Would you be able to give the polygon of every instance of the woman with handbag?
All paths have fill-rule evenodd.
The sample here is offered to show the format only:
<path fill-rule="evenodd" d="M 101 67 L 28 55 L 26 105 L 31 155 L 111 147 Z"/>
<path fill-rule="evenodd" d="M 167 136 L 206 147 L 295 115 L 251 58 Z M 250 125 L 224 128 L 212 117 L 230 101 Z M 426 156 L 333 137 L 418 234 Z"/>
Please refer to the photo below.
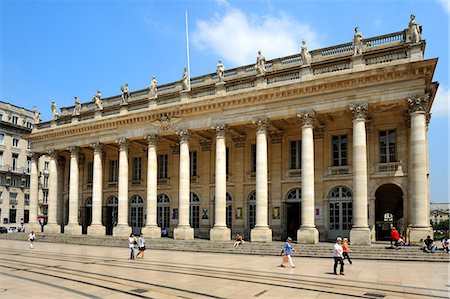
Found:
<path fill-rule="evenodd" d="M 134 247 L 136 243 L 137 245 L 137 241 L 133 233 L 131 233 L 129 239 L 130 255 L 130 259 L 134 260 L 135 258 L 134 251 Z"/>
<path fill-rule="evenodd" d="M 289 236 L 284 244 L 282 250 L 283 259 L 281 265 L 281 267 L 285 267 L 285 265 L 284 264 L 289 262 L 290 266 L 293 268 L 295 268 L 295 266 L 292 261 L 291 255 L 291 251 L 295 251 L 291 243 L 292 240 Z"/>

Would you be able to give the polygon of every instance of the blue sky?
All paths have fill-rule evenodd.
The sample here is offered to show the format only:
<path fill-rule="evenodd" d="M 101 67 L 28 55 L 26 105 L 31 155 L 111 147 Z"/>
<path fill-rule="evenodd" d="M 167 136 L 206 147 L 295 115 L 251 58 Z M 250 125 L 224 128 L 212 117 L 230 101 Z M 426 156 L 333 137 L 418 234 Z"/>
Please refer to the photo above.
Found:
<path fill-rule="evenodd" d="M 429 131 L 431 176 L 431 199 L 436 202 L 449 201 L 448 151 L 449 131 L 448 103 L 449 73 L 448 57 L 449 47 L 449 9 L 447 0 L 427 1 L 227 1 L 15 1 L 2 0 L 0 4 L 1 33 L 0 46 L 1 71 L 0 76 L 0 99 L 31 109 L 35 104 L 45 120 L 50 119 L 50 100 L 56 100 L 58 108 L 73 104 L 74 95 L 86 101 L 92 98 L 97 89 L 101 89 L 103 97 L 119 94 L 121 85 L 127 82 L 132 90 L 148 87 L 153 73 L 157 76 L 159 84 L 179 80 L 186 64 L 184 14 L 185 9 L 189 12 L 191 63 L 191 75 L 195 76 L 215 71 L 217 60 L 221 58 L 226 68 L 254 62 L 257 50 L 261 49 L 268 59 L 298 52 L 301 39 L 305 38 L 310 49 L 348 42 L 352 39 L 354 26 L 359 26 L 361 32 L 368 37 L 402 30 L 407 27 L 410 13 L 414 13 L 419 24 L 423 26 L 423 36 L 427 41 L 426 58 L 440 57 L 434 78 L 441 83 L 440 90 L 432 111 L 433 115 Z"/>

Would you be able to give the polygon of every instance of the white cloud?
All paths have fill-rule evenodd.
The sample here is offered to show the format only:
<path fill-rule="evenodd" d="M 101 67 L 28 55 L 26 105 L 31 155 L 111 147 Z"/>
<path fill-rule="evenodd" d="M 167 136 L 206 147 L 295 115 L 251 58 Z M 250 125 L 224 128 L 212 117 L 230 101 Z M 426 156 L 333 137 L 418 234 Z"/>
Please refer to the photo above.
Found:
<path fill-rule="evenodd" d="M 441 5 L 446 13 L 449 14 L 450 12 L 450 0 L 436 0 L 437 3 Z"/>
<path fill-rule="evenodd" d="M 320 46 L 318 34 L 307 24 L 301 23 L 285 12 L 262 16 L 246 13 L 236 8 L 230 6 L 228 2 L 224 1 L 220 1 L 225 8 L 223 13 L 216 13 L 210 20 L 197 20 L 196 27 L 193 32 L 193 41 L 195 46 L 204 51 L 209 50 L 221 58 L 235 66 L 254 63 L 258 50 L 262 50 L 263 54 L 267 59 L 299 53 L 300 47 L 301 39 L 305 38 L 309 49 L 314 49 Z"/>
<path fill-rule="evenodd" d="M 449 92 L 448 88 L 441 84 L 438 89 L 436 96 L 434 100 L 431 112 L 432 112 L 433 117 L 449 117 L 449 104 L 450 106 Z"/>

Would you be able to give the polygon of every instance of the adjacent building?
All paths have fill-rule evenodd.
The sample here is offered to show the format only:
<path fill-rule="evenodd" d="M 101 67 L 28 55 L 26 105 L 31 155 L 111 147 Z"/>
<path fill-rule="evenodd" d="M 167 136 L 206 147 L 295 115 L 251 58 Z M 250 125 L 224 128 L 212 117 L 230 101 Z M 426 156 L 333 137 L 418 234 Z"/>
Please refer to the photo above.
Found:
<path fill-rule="evenodd" d="M 431 203 L 430 206 L 430 217 L 431 223 L 436 224 L 449 220 L 450 210 L 450 203 Z"/>

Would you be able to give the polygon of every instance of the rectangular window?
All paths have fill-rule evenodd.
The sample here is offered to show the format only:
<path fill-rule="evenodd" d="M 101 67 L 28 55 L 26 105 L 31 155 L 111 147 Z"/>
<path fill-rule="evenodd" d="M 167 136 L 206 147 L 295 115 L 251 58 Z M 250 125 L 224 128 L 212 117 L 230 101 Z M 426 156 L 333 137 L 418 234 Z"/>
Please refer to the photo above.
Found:
<path fill-rule="evenodd" d="M 110 160 L 109 166 L 109 182 L 116 182 L 117 180 L 118 161 L 119 160 Z"/>
<path fill-rule="evenodd" d="M 49 177 L 48 176 L 44 176 L 43 184 L 43 188 L 49 189 L 48 188 Z"/>
<path fill-rule="evenodd" d="M 4 140 L 5 134 L 4 133 L 0 133 L 0 144 L 4 144 Z"/>
<path fill-rule="evenodd" d="M 12 117 L 11 121 L 12 123 L 17 125 L 18 123 L 18 116 L 12 116 Z"/>
<path fill-rule="evenodd" d="M 24 180 L 23 178 L 24 185 L 25 183 L 24 187 L 26 188 L 30 188 L 30 178 L 28 175 Z"/>
<path fill-rule="evenodd" d="M 12 154 L 12 171 L 17 171 L 18 167 L 18 154 Z"/>
<path fill-rule="evenodd" d="M 251 172 L 256 172 L 256 144 L 252 144 L 251 147 Z"/>
<path fill-rule="evenodd" d="M 50 162 L 46 161 L 44 163 L 44 170 L 47 171 L 49 170 L 49 163 Z"/>
<path fill-rule="evenodd" d="M 382 163 L 397 162 L 396 157 L 396 130 L 387 130 L 385 131 L 380 131 L 379 135 L 380 151 L 380 163 Z"/>
<path fill-rule="evenodd" d="M 158 155 L 158 178 L 161 179 L 167 179 L 168 177 L 168 155 L 166 154 L 164 155 Z"/>
<path fill-rule="evenodd" d="M 141 169 L 142 161 L 141 157 L 136 157 L 134 158 L 133 159 L 133 172 L 132 179 L 135 180 L 141 180 Z"/>
<path fill-rule="evenodd" d="M 30 203 L 30 195 L 28 194 L 24 194 L 24 204 L 28 206 Z"/>
<path fill-rule="evenodd" d="M 43 202 L 46 203 L 48 202 L 48 190 L 43 190 Z"/>
<path fill-rule="evenodd" d="M 16 218 L 17 210 L 15 209 L 10 209 L 9 212 L 9 223 L 16 223 Z"/>
<path fill-rule="evenodd" d="M 190 176 L 192 177 L 196 177 L 197 175 L 197 153 L 196 151 L 192 151 L 188 154 L 190 154 Z"/>
<path fill-rule="evenodd" d="M 3 152 L 0 151 L 0 166 L 3 166 Z"/>
<path fill-rule="evenodd" d="M 10 193 L 10 205 L 16 205 L 18 204 L 17 193 L 11 192 Z"/>
<path fill-rule="evenodd" d="M 19 185 L 19 179 L 15 176 L 13 176 L 11 182 L 11 186 L 16 187 L 20 186 Z"/>
<path fill-rule="evenodd" d="M 28 121 L 26 123 L 27 128 L 32 129 L 32 123 Z"/>
<path fill-rule="evenodd" d="M 87 176 L 88 183 L 92 183 L 93 181 L 93 162 L 89 162 L 88 165 L 88 169 L 87 174 L 88 172 L 88 178 Z"/>
<path fill-rule="evenodd" d="M 29 223 L 29 210 L 24 210 L 24 223 Z"/>
<path fill-rule="evenodd" d="M 294 141 L 290 141 L 290 169 L 301 169 L 301 140 L 296 140 Z"/>
<path fill-rule="evenodd" d="M 14 147 L 18 147 L 19 145 L 19 137 L 15 137 L 15 135 L 12 139 L 12 146 Z"/>
<path fill-rule="evenodd" d="M 31 149 L 31 142 L 29 141 L 27 141 L 27 149 Z"/>
<path fill-rule="evenodd" d="M 230 173 L 230 160 L 229 147 L 226 147 L 226 174 L 229 175 Z"/>
<path fill-rule="evenodd" d="M 333 136 L 332 139 L 333 162 L 333 166 L 346 166 L 348 162 L 347 161 L 347 135 L 342 135 L 340 136 Z"/>
<path fill-rule="evenodd" d="M 28 175 L 31 171 L 31 157 L 27 157 L 27 164 L 26 173 L 28 173 Z"/>

